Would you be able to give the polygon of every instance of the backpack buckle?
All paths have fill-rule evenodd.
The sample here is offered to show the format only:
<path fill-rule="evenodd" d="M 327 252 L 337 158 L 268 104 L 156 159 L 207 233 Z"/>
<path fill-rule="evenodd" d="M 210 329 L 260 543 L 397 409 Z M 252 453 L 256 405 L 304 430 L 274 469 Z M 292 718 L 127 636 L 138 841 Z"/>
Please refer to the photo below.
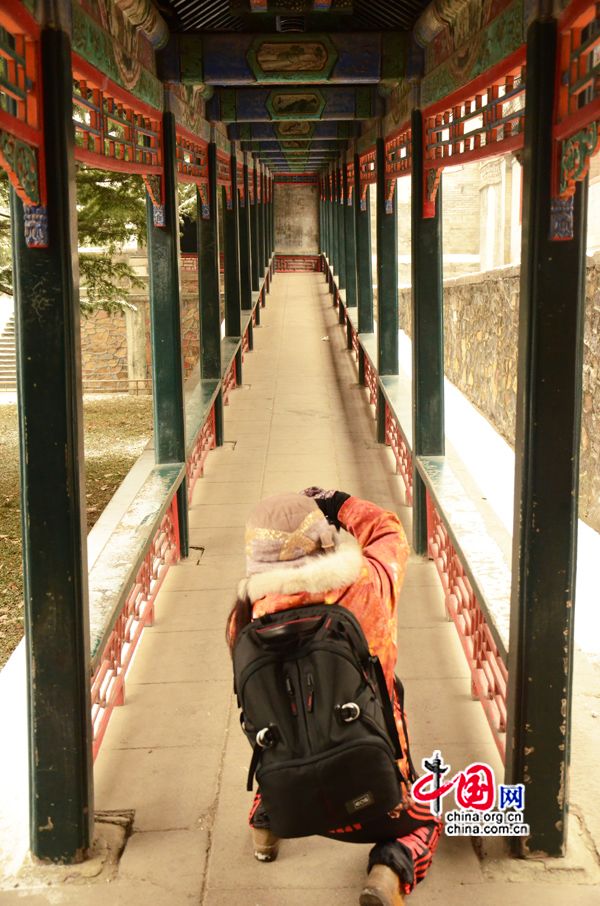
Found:
<path fill-rule="evenodd" d="M 350 702 L 342 705 L 337 705 L 334 709 L 339 720 L 344 723 L 350 723 L 355 721 L 361 716 L 361 710 L 358 704 L 354 702 Z"/>
<path fill-rule="evenodd" d="M 258 731 L 256 738 L 256 745 L 263 749 L 271 748 L 276 743 L 275 735 L 272 731 L 272 727 L 265 727 Z"/>

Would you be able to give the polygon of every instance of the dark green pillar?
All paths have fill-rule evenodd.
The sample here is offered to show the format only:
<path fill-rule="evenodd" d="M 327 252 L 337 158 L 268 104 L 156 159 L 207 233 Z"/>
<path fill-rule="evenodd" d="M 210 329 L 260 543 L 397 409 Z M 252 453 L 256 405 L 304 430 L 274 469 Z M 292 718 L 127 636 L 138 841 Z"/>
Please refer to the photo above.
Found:
<path fill-rule="evenodd" d="M 166 112 L 163 116 L 164 205 L 164 226 L 155 226 L 153 201 L 147 193 L 148 262 L 150 293 L 155 458 L 157 463 L 185 462 L 185 407 L 184 403 L 179 265 L 179 226 L 177 184 L 175 119 L 173 114 Z M 178 508 L 181 551 L 183 557 L 188 556 L 188 516 L 187 483 L 185 478 L 178 491 Z"/>
<path fill-rule="evenodd" d="M 329 174 L 329 191 L 327 207 L 327 215 L 329 219 L 329 262 L 332 272 L 335 271 L 335 264 L 337 237 L 335 214 L 335 182 L 334 171 L 330 167 Z"/>
<path fill-rule="evenodd" d="M 355 182 L 355 202 L 354 207 L 356 239 L 357 293 L 358 315 L 358 327 L 359 333 L 372 333 L 374 328 L 373 307 L 372 253 L 371 242 L 371 221 L 368 200 L 368 195 L 363 207 L 361 194 L 359 154 L 355 154 L 354 160 Z"/>
<path fill-rule="evenodd" d="M 275 251 L 275 235 L 274 212 L 274 197 L 275 185 L 274 174 L 270 174 L 270 203 L 269 207 L 270 211 L 270 224 L 271 246 L 271 254 L 274 255 Z"/>
<path fill-rule="evenodd" d="M 319 247 L 320 253 L 326 256 L 327 252 L 326 221 L 325 214 L 325 194 L 323 181 L 322 177 L 319 182 Z"/>
<path fill-rule="evenodd" d="M 337 174 L 337 195 L 336 202 L 337 210 L 338 252 L 338 272 L 339 281 L 338 285 L 340 289 L 346 289 L 346 264 L 345 241 L 345 210 L 344 212 L 345 203 L 343 171 L 344 169 L 343 162 L 339 162 L 336 166 Z"/>
<path fill-rule="evenodd" d="M 346 281 L 346 303 L 349 308 L 357 305 L 357 272 L 355 218 L 354 208 L 356 204 L 356 198 L 354 168 L 354 160 L 353 155 L 349 153 L 346 157 L 343 174 L 344 200 L 345 257 Z M 349 168 L 351 171 L 349 179 L 348 172 Z"/>
<path fill-rule="evenodd" d="M 529 27 L 527 39 L 527 90 L 523 168 L 523 217 L 520 289 L 517 410 L 515 446 L 515 500 L 513 542 L 506 769 L 507 782 L 525 784 L 525 819 L 532 829 L 529 839 L 515 838 L 514 847 L 521 855 L 540 853 L 558 857 L 565 852 L 569 802 L 573 642 L 582 376 L 583 319 L 585 276 L 587 184 L 578 183 L 574 201 L 573 239 L 551 242 L 552 123 L 556 64 L 557 30 L 555 21 L 536 21 Z"/>
<path fill-rule="evenodd" d="M 263 266 L 266 270 L 270 257 L 268 245 L 268 222 L 267 214 L 268 206 L 266 169 L 264 165 L 261 168 L 261 209 L 262 225 L 263 247 Z"/>
<path fill-rule="evenodd" d="M 257 158 L 255 162 L 256 194 L 257 229 L 258 245 L 258 263 L 259 279 L 262 286 L 264 274 L 265 242 L 263 226 L 264 225 L 262 208 L 263 204 L 262 191 L 262 165 Z"/>
<path fill-rule="evenodd" d="M 412 368 L 413 420 L 413 547 L 418 554 L 426 554 L 427 547 L 426 489 L 416 467 L 416 457 L 420 455 L 443 455 L 445 450 L 444 411 L 444 354 L 443 309 L 442 184 L 441 176 L 436 198 L 435 217 L 423 218 L 424 175 L 423 162 L 423 116 L 419 109 L 412 113 L 412 145 L 411 204 L 412 254 L 411 258 L 413 346 Z"/>
<path fill-rule="evenodd" d="M 208 146 L 209 194 L 208 209 L 203 209 L 199 192 L 197 196 L 198 206 L 198 266 L 200 313 L 200 372 L 202 378 L 221 380 L 221 341 L 219 279 L 219 259 L 217 161 L 216 145 L 212 140 Z M 219 393 L 215 406 L 217 442 L 220 446 L 223 441 L 223 409 L 222 394 Z"/>
<path fill-rule="evenodd" d="M 223 236 L 224 246 L 225 321 L 225 335 L 231 337 L 241 337 L 241 300 L 240 275 L 239 220 L 239 201 L 237 171 L 237 157 L 234 151 L 230 156 L 231 179 L 231 191 L 223 206 L 224 226 Z M 242 382 L 242 354 L 241 346 L 236 355 L 236 382 L 239 386 Z"/>
<path fill-rule="evenodd" d="M 240 276 L 241 307 L 245 310 L 252 309 L 252 261 L 251 238 L 251 208 L 249 198 L 249 175 L 247 163 L 247 153 L 243 152 L 243 185 L 239 187 L 240 198 L 239 219 Z"/>
<path fill-rule="evenodd" d="M 252 276 L 252 290 L 255 292 L 259 290 L 260 284 L 260 250 L 259 227 L 258 205 L 257 192 L 257 164 L 254 159 L 252 169 L 248 171 L 249 184 L 252 183 L 252 197 L 250 207 L 251 233 L 251 254 Z"/>
<path fill-rule="evenodd" d="M 377 190 L 377 266 L 378 300 L 377 310 L 378 328 L 378 374 L 398 374 L 398 328 L 397 277 L 397 233 L 396 200 L 394 191 L 391 202 L 386 196 L 385 151 L 383 138 L 377 138 L 376 144 Z"/>
<path fill-rule="evenodd" d="M 30 846 L 35 857 L 56 862 L 77 862 L 85 858 L 93 837 L 92 734 L 91 726 L 87 560 L 79 302 L 71 52 L 70 37 L 58 27 L 41 32 L 41 80 L 43 92 L 44 143 L 48 178 L 48 248 L 27 248 L 24 237 L 24 220 L 27 215 L 21 200 L 12 194 L 13 250 L 17 339 L 25 630 L 28 698 Z M 6 734 L 3 744 L 12 745 Z"/>
<path fill-rule="evenodd" d="M 267 255 L 268 262 L 270 260 L 273 253 L 273 232 L 272 227 L 273 187 L 272 175 L 267 171 L 266 181 L 267 179 L 267 234 L 268 238 Z"/>
<path fill-rule="evenodd" d="M 339 276 L 339 202 L 338 175 L 337 168 L 333 165 L 332 172 L 332 232 L 333 236 L 332 249 L 332 265 L 333 273 Z"/>

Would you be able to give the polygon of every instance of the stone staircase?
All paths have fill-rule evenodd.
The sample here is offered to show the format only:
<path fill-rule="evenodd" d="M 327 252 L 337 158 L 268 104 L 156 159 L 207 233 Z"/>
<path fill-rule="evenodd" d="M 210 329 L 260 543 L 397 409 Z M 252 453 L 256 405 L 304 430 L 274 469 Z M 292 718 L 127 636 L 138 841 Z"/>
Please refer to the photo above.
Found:
<path fill-rule="evenodd" d="M 16 348 L 15 325 L 14 316 L 11 316 L 0 335 L 0 391 L 16 391 L 17 387 L 16 380 Z"/>

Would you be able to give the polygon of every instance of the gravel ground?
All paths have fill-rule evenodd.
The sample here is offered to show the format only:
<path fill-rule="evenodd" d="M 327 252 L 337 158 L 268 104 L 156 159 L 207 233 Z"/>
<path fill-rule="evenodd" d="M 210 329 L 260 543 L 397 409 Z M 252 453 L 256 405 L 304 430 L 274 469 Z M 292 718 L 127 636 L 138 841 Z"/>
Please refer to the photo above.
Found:
<path fill-rule="evenodd" d="M 88 530 L 93 526 L 111 497 L 146 445 L 152 430 L 152 402 L 149 396 L 131 396 L 124 394 L 101 394 L 84 396 L 84 411 L 86 487 Z M 23 636 L 23 595 L 19 487 L 19 463 L 17 409 L 14 404 L 0 405 L 0 515 L 0 668 Z"/>

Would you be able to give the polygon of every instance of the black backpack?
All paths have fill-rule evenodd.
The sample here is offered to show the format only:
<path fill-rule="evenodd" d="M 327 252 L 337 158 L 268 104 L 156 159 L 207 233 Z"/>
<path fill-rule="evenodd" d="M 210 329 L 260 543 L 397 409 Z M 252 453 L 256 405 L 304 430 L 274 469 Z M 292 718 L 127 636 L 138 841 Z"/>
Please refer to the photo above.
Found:
<path fill-rule="evenodd" d="M 234 678 L 242 728 L 254 749 L 247 782 L 251 791 L 255 773 L 272 832 L 281 837 L 297 837 L 320 833 L 377 818 L 396 807 L 402 798 L 402 775 L 396 763 L 402 753 L 392 707 L 380 661 L 371 655 L 360 624 L 349 610 L 340 606 L 316 604 L 268 615 L 248 624 L 239 635 L 233 652 Z"/>

